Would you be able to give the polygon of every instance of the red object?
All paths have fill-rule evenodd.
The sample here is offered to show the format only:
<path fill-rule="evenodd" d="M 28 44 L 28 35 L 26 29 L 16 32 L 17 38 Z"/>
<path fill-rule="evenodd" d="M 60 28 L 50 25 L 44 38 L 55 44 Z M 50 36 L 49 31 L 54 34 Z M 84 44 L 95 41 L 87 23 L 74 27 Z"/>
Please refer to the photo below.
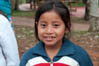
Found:
<path fill-rule="evenodd" d="M 50 63 L 42 63 L 38 64 L 33 66 L 50 66 L 52 64 Z M 53 63 L 53 66 L 71 66 L 66 64 L 60 63 Z"/>

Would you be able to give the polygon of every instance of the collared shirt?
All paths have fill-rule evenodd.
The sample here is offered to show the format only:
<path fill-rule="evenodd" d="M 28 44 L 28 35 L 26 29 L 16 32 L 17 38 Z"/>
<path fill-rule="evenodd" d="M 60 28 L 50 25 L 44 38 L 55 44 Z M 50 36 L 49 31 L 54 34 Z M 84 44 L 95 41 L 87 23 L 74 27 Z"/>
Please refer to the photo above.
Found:
<path fill-rule="evenodd" d="M 50 59 L 47 54 L 45 50 L 43 42 L 41 41 L 34 47 L 27 51 L 22 58 L 20 65 L 21 66 L 93 66 L 93 65 L 90 58 L 86 52 L 85 50 L 71 42 L 70 40 L 64 39 L 62 46 L 60 50 L 57 55 L 52 59 L 54 60 L 50 60 Z"/>

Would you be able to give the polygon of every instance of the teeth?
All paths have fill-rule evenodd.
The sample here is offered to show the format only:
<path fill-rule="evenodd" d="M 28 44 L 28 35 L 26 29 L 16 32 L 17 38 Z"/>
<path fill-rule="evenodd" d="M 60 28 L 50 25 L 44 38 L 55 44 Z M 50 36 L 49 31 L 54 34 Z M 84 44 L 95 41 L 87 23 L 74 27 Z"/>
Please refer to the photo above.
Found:
<path fill-rule="evenodd" d="M 46 37 L 46 40 L 52 40 L 56 37 L 50 36 L 52 37 Z"/>

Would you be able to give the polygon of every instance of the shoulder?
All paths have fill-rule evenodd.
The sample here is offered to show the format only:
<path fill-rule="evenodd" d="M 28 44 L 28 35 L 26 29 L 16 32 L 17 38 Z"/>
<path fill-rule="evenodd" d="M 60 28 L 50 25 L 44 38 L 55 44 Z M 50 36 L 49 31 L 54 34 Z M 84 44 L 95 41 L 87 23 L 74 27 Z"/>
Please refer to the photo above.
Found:
<path fill-rule="evenodd" d="M 34 58 L 45 54 L 41 54 L 43 53 L 43 45 L 41 41 L 39 42 L 34 46 L 26 52 L 24 54 L 22 57 L 20 64 L 20 66 L 25 66 L 28 62 L 29 61 Z"/>
<path fill-rule="evenodd" d="M 8 28 L 5 28 L 11 26 L 7 18 L 4 16 L 0 14 L 0 26 L 3 26 L 1 27 L 0 27 L 0 31 L 2 30 L 5 31 L 3 30 Z"/>
<path fill-rule="evenodd" d="M 83 48 L 81 46 L 75 45 L 75 49 L 74 47 L 75 51 L 75 54 L 77 54 L 79 58 L 80 55 L 80 57 L 83 56 L 83 57 L 87 57 L 88 55 L 87 51 Z"/>
<path fill-rule="evenodd" d="M 90 57 L 85 49 L 77 45 L 75 45 L 75 49 L 74 47 L 75 51 L 74 57 L 80 64 L 80 66 L 93 66 L 92 62 Z"/>
<path fill-rule="evenodd" d="M 31 48 L 23 54 L 22 59 L 25 60 L 31 59 L 33 56 L 34 47 L 32 48 Z"/>
<path fill-rule="evenodd" d="M 27 62 L 31 59 L 36 57 L 35 53 L 33 52 L 35 52 L 35 48 L 36 46 L 33 47 L 29 49 L 29 50 L 24 53 L 21 59 L 20 66 L 25 66 Z"/>
<path fill-rule="evenodd" d="M 34 47 L 31 48 L 27 51 L 24 53 L 23 58 L 28 58 L 33 55 L 34 51 Z"/>
<path fill-rule="evenodd" d="M 2 22 L 10 22 L 8 20 L 4 15 L 0 14 L 0 24 L 2 20 Z"/>
<path fill-rule="evenodd" d="M 9 24 L 9 22 L 7 18 L 1 14 L 0 15 L 0 25 L 4 26 L 5 25 Z"/>
<path fill-rule="evenodd" d="M 28 50 L 24 53 L 23 58 L 29 59 L 34 57 L 35 55 L 35 53 L 36 55 L 38 51 L 40 53 L 39 47 L 41 47 L 40 44 L 40 42 L 37 43 L 37 44 Z"/>
<path fill-rule="evenodd" d="M 86 50 L 80 46 L 79 45 L 75 45 L 75 49 L 76 51 L 74 52 L 78 53 L 78 52 L 84 55 L 87 54 Z"/>
<path fill-rule="evenodd" d="M 69 40 L 65 41 L 68 43 L 67 46 L 68 44 L 70 49 L 67 50 L 71 50 L 72 49 L 74 53 L 75 56 L 82 57 L 80 56 L 87 57 L 88 55 L 88 54 L 85 49 L 78 45 L 74 43 Z"/>
<path fill-rule="evenodd" d="M 69 49 L 68 49 L 70 53 L 70 49 L 73 53 L 70 55 L 69 56 L 74 59 L 78 62 L 79 62 L 79 65 L 82 66 L 93 66 L 92 62 L 90 57 L 86 51 L 86 50 L 74 43 L 68 40 L 67 41 L 67 45 L 69 45 Z"/>

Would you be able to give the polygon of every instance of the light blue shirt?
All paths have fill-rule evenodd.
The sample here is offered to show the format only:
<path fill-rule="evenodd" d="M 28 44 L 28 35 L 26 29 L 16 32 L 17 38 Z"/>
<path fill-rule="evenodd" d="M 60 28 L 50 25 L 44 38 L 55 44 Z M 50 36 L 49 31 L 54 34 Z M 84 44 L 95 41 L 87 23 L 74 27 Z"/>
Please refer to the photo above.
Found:
<path fill-rule="evenodd" d="M 19 61 L 20 63 L 19 56 L 18 48 L 17 44 L 14 32 L 12 28 L 11 29 L 11 25 L 8 20 L 9 19 L 7 19 L 2 15 L 0 13 L 0 66 L 19 66 Z"/>

